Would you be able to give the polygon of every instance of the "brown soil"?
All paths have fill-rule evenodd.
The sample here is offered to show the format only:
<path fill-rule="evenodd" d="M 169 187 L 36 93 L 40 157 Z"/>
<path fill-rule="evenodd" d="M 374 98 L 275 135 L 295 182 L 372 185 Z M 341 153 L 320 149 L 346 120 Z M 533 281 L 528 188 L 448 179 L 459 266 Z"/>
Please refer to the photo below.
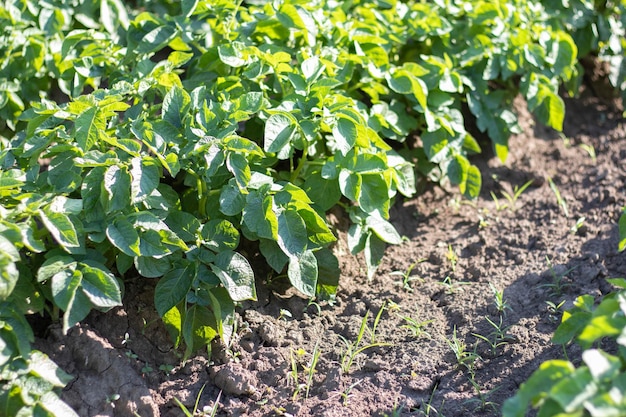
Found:
<path fill-rule="evenodd" d="M 562 310 L 570 308 L 577 295 L 590 294 L 598 299 L 612 289 L 604 278 L 626 275 L 626 254 L 617 253 L 617 220 L 626 200 L 626 127 L 617 109 L 596 98 L 584 95 L 568 102 L 564 136 L 535 124 L 520 101 L 517 105 L 524 133 L 511 139 L 511 154 L 506 164 L 486 155 L 474 161 L 483 171 L 483 192 L 475 203 L 459 198 L 457 190 L 434 188 L 415 199 L 396 202 L 391 221 L 407 239 L 402 245 L 390 247 L 374 280 L 367 282 L 362 258 L 349 255 L 344 239 L 335 247 L 343 272 L 335 305 L 314 305 L 290 291 L 258 281 L 259 301 L 241 306 L 238 330 L 231 347 L 214 346 L 212 360 L 201 354 L 182 365 L 151 305 L 153 282 L 145 279 L 127 283 L 125 305 L 106 314 L 95 313 L 64 337 L 54 328 L 36 344 L 75 377 L 62 396 L 82 416 L 184 416 L 175 398 L 191 410 L 198 398 L 199 410 L 217 403 L 218 416 L 355 416 L 412 415 L 449 416 L 500 415 L 500 406 L 543 361 L 563 356 L 563 348 L 550 342 Z M 364 316 L 370 329 L 381 307 L 385 306 L 374 336 L 367 330 L 358 349 L 373 341 L 381 343 L 356 355 L 347 373 L 341 370 L 348 343 L 355 343 Z M 497 207 L 509 203 L 502 195 L 532 179 L 533 183 L 512 207 Z M 466 346 L 465 366 L 460 364 L 451 347 L 454 336 Z M 503 292 L 507 308 L 499 314 L 490 285 Z M 307 369 L 316 349 L 320 355 L 307 393 Z M 567 204 L 567 216 L 559 205 L 547 178 L 551 178 Z M 496 341 L 492 323 L 501 324 L 504 334 Z M 422 324 L 413 334 L 405 317 Z M 501 343 L 494 349 L 476 334 Z M 575 362 L 579 351 L 574 345 L 567 352 Z M 598 157 L 594 160 L 582 145 L 591 145 Z M 556 312 L 546 303 L 565 304 Z M 572 229 L 583 216 L 582 227 Z M 411 275 L 404 286 L 402 274 Z"/>

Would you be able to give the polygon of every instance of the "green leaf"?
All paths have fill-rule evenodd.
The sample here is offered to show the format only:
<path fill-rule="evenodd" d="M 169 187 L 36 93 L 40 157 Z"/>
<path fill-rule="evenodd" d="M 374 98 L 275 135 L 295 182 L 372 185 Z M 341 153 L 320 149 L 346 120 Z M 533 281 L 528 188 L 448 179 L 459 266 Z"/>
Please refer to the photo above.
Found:
<path fill-rule="evenodd" d="M 372 231 L 383 241 L 390 244 L 398 244 L 402 243 L 402 237 L 398 233 L 393 225 L 387 221 L 375 215 L 366 217 L 366 226 Z"/>
<path fill-rule="evenodd" d="M 135 50 L 136 54 L 146 54 L 158 51 L 163 48 L 174 39 L 177 33 L 176 29 L 173 26 L 159 25 L 144 36 Z"/>
<path fill-rule="evenodd" d="M 82 290 L 94 306 L 98 307 L 108 309 L 122 304 L 120 287 L 117 281 L 113 275 L 105 266 L 93 261 L 86 260 L 78 264 L 83 275 L 82 286 Z"/>
<path fill-rule="evenodd" d="M 357 174 L 362 178 L 361 191 L 357 198 L 361 209 L 365 212 L 370 213 L 376 212 L 380 213 L 383 217 L 387 218 L 389 209 L 389 187 L 382 173 L 374 173 L 370 174 Z"/>
<path fill-rule="evenodd" d="M 307 193 L 310 198 L 321 210 L 325 212 L 327 211 L 338 203 L 341 197 L 341 191 L 338 182 L 335 180 L 328 180 L 321 177 L 321 172 L 317 171 L 312 174 L 307 176 L 303 185 L 302 186 L 303 190 Z"/>
<path fill-rule="evenodd" d="M 246 258 L 237 252 L 229 251 L 218 253 L 214 265 L 211 265 L 211 269 L 220 279 L 233 301 L 256 300 L 256 292 L 254 278 L 254 274 Z"/>
<path fill-rule="evenodd" d="M 65 311 L 63 318 L 63 333 L 66 334 L 68 330 L 87 316 L 91 309 L 92 305 L 89 299 L 80 289 L 84 275 L 79 270 L 63 270 L 53 276 L 51 282 L 51 288 L 53 297 L 55 304 Z"/>
<path fill-rule="evenodd" d="M 203 240 L 203 245 L 217 253 L 236 249 L 239 244 L 239 233 L 232 223 L 226 220 L 220 219 L 213 219 L 203 225 L 201 233 Z"/>
<path fill-rule="evenodd" d="M 185 314 L 182 331 L 183 338 L 187 346 L 184 355 L 184 360 L 190 357 L 194 352 L 202 347 L 210 345 L 210 342 L 218 335 L 217 326 L 214 315 L 205 307 L 195 304 L 188 309 Z"/>
<path fill-rule="evenodd" d="M 171 270 L 171 265 L 170 261 L 166 258 L 157 258 L 141 256 L 134 257 L 134 264 L 137 271 L 141 276 L 148 278 L 157 278 L 162 276 Z"/>
<path fill-rule="evenodd" d="M 19 259 L 19 253 L 13 244 L 7 239 L 4 236 L 0 235 L 0 301 L 4 301 L 11 295 L 19 279 L 19 273 L 14 262 Z"/>
<path fill-rule="evenodd" d="M 86 152 L 99 142 L 100 134 L 106 130 L 106 121 L 98 107 L 94 106 L 79 115 L 75 122 L 76 130 L 75 137 L 79 147 L 85 152 Z"/>
<path fill-rule="evenodd" d="M 332 130 L 332 134 L 338 150 L 345 156 L 356 144 L 358 136 L 358 130 L 354 121 L 347 117 L 339 116 Z"/>
<path fill-rule="evenodd" d="M 285 113 L 275 113 L 270 116 L 265 123 L 264 138 L 264 150 L 267 152 L 276 153 L 279 159 L 288 159 L 291 153 L 291 142 L 293 139 L 296 132 L 296 124 L 294 119 Z"/>
<path fill-rule="evenodd" d="M 131 162 L 131 168 L 130 172 L 132 180 L 131 181 L 131 193 L 132 203 L 135 204 L 144 200 L 156 189 L 159 184 L 160 178 L 160 173 L 157 165 L 153 161 L 139 158 L 133 158 Z"/>
<path fill-rule="evenodd" d="M 165 221 L 165 222 L 171 231 L 181 239 L 186 242 L 195 242 L 197 238 L 197 233 L 201 226 L 200 221 L 193 215 L 184 211 L 176 210 L 170 210 Z"/>
<path fill-rule="evenodd" d="M 317 285 L 318 275 L 318 270 L 317 259 L 312 251 L 304 251 L 301 256 L 293 256 L 289 258 L 288 276 L 291 283 L 295 288 L 303 294 L 309 297 L 314 297 Z"/>
<path fill-rule="evenodd" d="M 106 227 L 106 235 L 110 242 L 117 248 L 125 254 L 132 257 L 141 255 L 140 248 L 140 242 L 139 235 L 130 221 L 126 218 L 122 216 L 119 216 L 111 223 Z"/>
<path fill-rule="evenodd" d="M 246 226 L 259 237 L 276 240 L 278 235 L 278 220 L 272 208 L 272 196 L 263 196 L 257 191 L 253 189 L 246 197 L 246 205 L 243 211 L 243 220 Z"/>
<path fill-rule="evenodd" d="M 318 270 L 317 293 L 319 298 L 323 300 L 333 300 L 335 296 L 339 283 L 339 279 L 341 273 L 338 260 L 331 250 L 326 248 L 314 252 L 318 266 Z"/>
<path fill-rule="evenodd" d="M 570 375 L 574 372 L 574 366 L 569 362 L 562 360 L 551 360 L 545 362 L 540 365 L 539 369 L 535 371 L 527 381 L 522 384 L 515 396 L 505 401 L 502 410 L 503 417 L 525 417 L 527 409 L 531 403 L 535 404 L 549 392 L 557 382 Z"/>
<path fill-rule="evenodd" d="M 246 197 L 242 193 L 236 183 L 231 180 L 230 182 L 221 189 L 219 201 L 220 201 L 220 211 L 227 216 L 235 216 L 242 212 L 246 203 Z"/>
<path fill-rule="evenodd" d="M 177 348 L 179 347 L 181 340 L 183 324 L 183 314 L 179 308 L 179 306 L 174 306 L 161 317 L 167 330 L 171 338 L 174 343 L 174 347 Z"/>
<path fill-rule="evenodd" d="M 188 93 L 182 88 L 177 86 L 173 86 L 164 97 L 162 106 L 162 118 L 177 128 L 181 128 L 183 124 L 183 119 L 187 116 L 189 107 L 191 102 L 191 99 Z"/>
<path fill-rule="evenodd" d="M 162 317 L 170 310 L 184 299 L 191 288 L 194 279 L 197 273 L 195 264 L 190 263 L 183 267 L 179 267 L 170 271 L 160 279 L 155 289 L 154 301 L 157 312 Z"/>
<path fill-rule="evenodd" d="M 107 213 L 124 210 L 131 205 L 131 178 L 128 172 L 115 164 L 107 169 L 104 175 L 104 180 L 103 187 L 108 196 Z"/>
<path fill-rule="evenodd" d="M 226 160 L 228 169 L 234 176 L 238 186 L 242 189 L 244 189 L 247 187 L 251 177 L 251 172 L 249 167 L 247 158 L 243 154 L 229 152 Z"/>
<path fill-rule="evenodd" d="M 288 262 L 289 258 L 282 250 L 275 241 L 267 239 L 259 239 L 259 248 L 261 253 L 264 257 L 269 265 L 278 273 L 281 273 Z"/>
<path fill-rule="evenodd" d="M 299 256 L 306 251 L 307 247 L 308 239 L 306 226 L 303 219 L 297 212 L 289 210 L 285 210 L 278 215 L 278 236 L 277 243 L 284 253 L 290 257 L 295 256 Z"/>
<path fill-rule="evenodd" d="M 50 233 L 57 243 L 65 249 L 69 251 L 73 248 L 79 248 L 81 245 L 74 225 L 68 216 L 62 213 L 57 213 L 46 208 L 38 211 L 39 217 L 46 228 Z"/>
<path fill-rule="evenodd" d="M 366 262 L 367 270 L 367 275 L 369 281 L 374 277 L 375 273 L 383 258 L 386 246 L 385 242 L 374 234 L 370 233 L 366 239 L 364 253 Z"/>

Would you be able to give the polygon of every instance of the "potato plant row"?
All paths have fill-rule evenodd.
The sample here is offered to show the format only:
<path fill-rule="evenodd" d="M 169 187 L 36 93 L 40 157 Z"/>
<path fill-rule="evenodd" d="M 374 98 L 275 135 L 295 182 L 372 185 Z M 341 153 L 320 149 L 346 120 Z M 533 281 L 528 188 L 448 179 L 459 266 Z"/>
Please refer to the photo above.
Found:
<path fill-rule="evenodd" d="M 218 337 L 227 342 L 233 330 L 236 305 L 245 300 L 256 300 L 255 276 L 247 254 L 259 252 L 272 272 L 288 281 L 303 295 L 333 302 L 340 273 L 332 245 L 336 238 L 325 214 L 338 205 L 349 218 L 348 243 L 353 253 L 364 252 L 368 277 L 373 276 L 387 246 L 403 240 L 389 220 L 389 209 L 398 195 L 413 197 L 417 180 L 451 181 L 470 199 L 480 195 L 481 173 L 467 158 L 482 148 L 465 126 L 475 123 L 502 161 L 507 157 L 509 135 L 520 131 L 511 101 L 520 93 L 539 121 L 559 131 L 565 112 L 559 87 L 575 95 L 583 74 L 578 58 L 593 53 L 610 62 L 612 83 L 625 91 L 623 3 L 597 6 L 593 2 L 418 0 L 336 1 L 228 1 L 224 0 L 136 1 L 129 5 L 119 0 L 6 0 L 0 3 L 0 251 L 0 407 L 10 415 L 73 415 L 55 393 L 69 380 L 48 358 L 30 349 L 33 333 L 25 316 L 43 314 L 61 322 L 65 333 L 94 310 L 106 311 L 121 304 L 125 277 L 157 278 L 154 305 L 186 359 Z"/>

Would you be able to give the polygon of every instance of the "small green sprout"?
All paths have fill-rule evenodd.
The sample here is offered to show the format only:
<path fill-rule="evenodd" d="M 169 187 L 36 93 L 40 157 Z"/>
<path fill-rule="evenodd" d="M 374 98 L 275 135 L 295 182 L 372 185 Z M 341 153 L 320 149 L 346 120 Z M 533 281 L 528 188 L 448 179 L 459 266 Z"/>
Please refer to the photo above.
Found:
<path fill-rule="evenodd" d="M 563 197 L 562 196 L 558 188 L 554 182 L 549 176 L 547 179 L 550 187 L 553 192 L 554 193 L 557 200 L 557 202 L 563 213 L 566 217 L 569 217 L 569 212 L 568 208 L 567 203 Z"/>

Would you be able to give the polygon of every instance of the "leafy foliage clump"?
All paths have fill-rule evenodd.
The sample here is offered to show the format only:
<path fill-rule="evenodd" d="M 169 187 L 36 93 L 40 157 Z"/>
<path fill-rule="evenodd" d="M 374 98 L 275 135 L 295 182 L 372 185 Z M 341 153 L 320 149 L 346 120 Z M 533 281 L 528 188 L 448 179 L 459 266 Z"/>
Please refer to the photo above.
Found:
<path fill-rule="evenodd" d="M 137 2 L 132 10 L 118 0 L 10 0 L 0 5 L 0 144 L 0 311 L 2 384 L 13 386 L 19 380 L 4 375 L 12 369 L 31 370 L 49 363 L 29 351 L 32 334 L 24 316 L 38 313 L 61 319 L 65 333 L 94 309 L 105 311 L 121 304 L 125 277 L 157 278 L 154 305 L 186 357 L 218 337 L 227 342 L 232 332 L 237 303 L 256 299 L 255 277 L 250 262 L 251 251 L 259 252 L 268 267 L 306 296 L 332 301 L 338 287 L 338 262 L 330 247 L 336 239 L 325 213 L 339 205 L 349 217 L 348 245 L 353 253 L 364 252 L 368 277 L 373 277 L 386 245 L 403 242 L 388 216 L 396 196 L 411 197 L 416 191 L 415 171 L 433 181 L 450 180 L 469 198 L 479 195 L 482 175 L 467 157 L 482 150 L 465 125 L 474 120 L 503 161 L 507 156 L 509 135 L 520 131 L 511 103 L 520 92 L 540 121 L 560 130 L 565 107 L 557 91 L 562 83 L 574 94 L 580 79 L 579 52 L 600 52 L 616 66 L 624 39 L 600 31 L 595 41 L 580 46 L 588 27 L 606 22 L 623 28 L 614 11 L 579 21 L 571 13 L 537 1 L 406 1 L 340 2 L 332 0 L 280 2 L 208 0 Z M 38 407 L 50 398 L 42 391 L 41 397 L 2 396 L 11 407 Z M 47 382 L 46 394 L 64 381 L 39 374 Z M 623 81 L 623 61 L 619 61 L 615 83 Z M 591 6 L 585 2 L 575 2 L 580 11 Z"/>
<path fill-rule="evenodd" d="M 624 308 L 626 281 L 622 279 L 610 279 L 611 283 L 619 287 L 619 291 L 614 292 L 604 297 L 600 304 L 594 307 L 594 298 L 588 294 L 578 297 L 574 304 L 574 308 L 564 313 L 562 321 L 553 338 L 554 343 L 565 344 L 575 341 L 585 349 L 582 355 L 582 362 L 578 367 L 566 360 L 551 360 L 543 363 L 520 388 L 516 395 L 505 402 L 503 409 L 503 417 L 517 417 L 526 415 L 526 410 L 531 406 L 537 409 L 541 416 L 617 416 L 626 414 L 626 405 L 623 398 L 626 387 L 626 341 L 623 336 L 626 323 Z M 615 355 L 600 349 L 590 348 L 602 340 L 616 342 L 617 347 Z"/>

